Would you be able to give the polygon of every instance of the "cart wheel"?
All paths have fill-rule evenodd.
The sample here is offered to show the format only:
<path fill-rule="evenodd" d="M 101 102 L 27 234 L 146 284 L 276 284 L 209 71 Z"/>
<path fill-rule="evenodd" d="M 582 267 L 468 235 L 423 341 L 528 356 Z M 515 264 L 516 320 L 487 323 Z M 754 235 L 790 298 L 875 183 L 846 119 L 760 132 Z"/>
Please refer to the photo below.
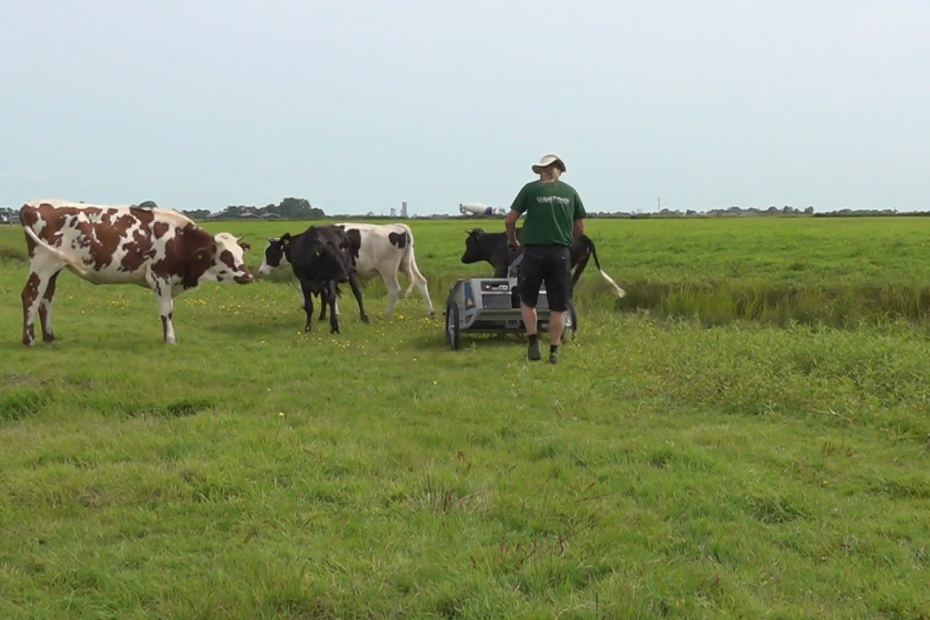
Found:
<path fill-rule="evenodd" d="M 445 315 L 446 319 L 446 343 L 454 350 L 458 350 L 460 339 L 460 323 L 458 306 L 451 301 L 447 303 L 447 307 Z"/>

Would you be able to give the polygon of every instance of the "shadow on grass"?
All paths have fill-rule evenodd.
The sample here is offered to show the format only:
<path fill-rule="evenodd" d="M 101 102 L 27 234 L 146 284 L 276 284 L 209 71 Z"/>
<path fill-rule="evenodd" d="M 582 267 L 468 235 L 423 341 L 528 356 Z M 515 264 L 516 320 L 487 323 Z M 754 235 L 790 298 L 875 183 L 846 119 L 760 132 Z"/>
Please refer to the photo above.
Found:
<path fill-rule="evenodd" d="M 262 336 L 275 336 L 285 333 L 292 333 L 296 331 L 303 331 L 305 320 L 301 310 L 301 315 L 295 317 L 293 321 L 285 320 L 275 323 L 268 323 L 250 322 L 246 320 L 242 322 L 215 322 L 201 327 L 205 331 L 224 334 L 235 337 L 244 342 L 251 342 Z M 321 325 L 314 316 L 313 330 L 322 325 L 328 333 L 329 329 L 328 319 Z"/>
<path fill-rule="evenodd" d="M 502 349 L 514 349 L 522 355 L 527 344 L 527 337 L 523 331 L 503 334 L 488 334 L 463 332 L 460 337 L 459 350 L 453 350 L 445 340 L 445 330 L 439 329 L 433 334 L 421 334 L 407 339 L 406 343 L 411 350 L 428 351 L 446 351 L 452 354 L 467 354 L 472 348 L 501 350 Z M 547 332 L 540 332 L 539 339 L 541 348 L 548 350 L 549 342 Z M 571 347 L 575 340 L 569 333 L 563 342 L 563 346 Z"/>
<path fill-rule="evenodd" d="M 406 340 L 412 350 L 422 350 L 447 351 L 451 353 L 465 352 L 473 346 L 481 348 L 506 348 L 525 343 L 525 337 L 522 333 L 518 334 L 495 334 L 461 333 L 458 351 L 454 351 L 445 340 L 445 329 L 440 329 L 432 334 L 421 334 Z"/>
<path fill-rule="evenodd" d="M 56 329 L 56 341 L 49 343 L 43 342 L 40 337 L 34 346 L 28 347 L 23 345 L 20 337 L 0 342 L 0 359 L 8 352 L 13 353 L 38 356 L 63 354 L 70 355 L 75 353 L 98 352 L 102 350 L 125 352 L 143 351 L 157 345 L 165 346 L 161 336 L 161 330 L 159 326 L 157 333 L 153 332 L 152 336 L 137 333 L 129 334 L 104 331 L 92 340 L 77 337 L 59 336 Z"/>

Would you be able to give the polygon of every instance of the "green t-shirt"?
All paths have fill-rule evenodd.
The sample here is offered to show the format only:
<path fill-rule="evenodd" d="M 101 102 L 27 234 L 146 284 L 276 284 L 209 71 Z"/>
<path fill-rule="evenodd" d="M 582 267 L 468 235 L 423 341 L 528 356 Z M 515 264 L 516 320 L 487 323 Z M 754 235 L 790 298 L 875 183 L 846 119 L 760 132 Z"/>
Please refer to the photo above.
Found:
<path fill-rule="evenodd" d="M 586 214 L 582 201 L 574 188 L 561 180 L 547 183 L 537 179 L 524 185 L 513 202 L 511 210 L 526 214 L 521 241 L 521 245 L 559 245 L 570 247 L 573 242 L 573 227 L 574 221 L 585 218 Z"/>

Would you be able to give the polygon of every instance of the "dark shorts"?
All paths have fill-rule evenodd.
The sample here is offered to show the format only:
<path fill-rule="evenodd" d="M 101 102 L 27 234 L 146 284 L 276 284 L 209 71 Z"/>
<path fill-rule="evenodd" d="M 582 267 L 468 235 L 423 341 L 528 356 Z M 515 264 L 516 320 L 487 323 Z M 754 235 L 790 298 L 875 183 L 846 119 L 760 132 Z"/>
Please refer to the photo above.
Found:
<path fill-rule="evenodd" d="M 539 290 L 544 281 L 549 309 L 555 312 L 565 312 L 571 297 L 571 264 L 569 247 L 556 245 L 546 246 L 523 246 L 523 258 L 520 268 L 522 280 L 519 293 L 522 302 L 533 308 L 537 306 Z"/>

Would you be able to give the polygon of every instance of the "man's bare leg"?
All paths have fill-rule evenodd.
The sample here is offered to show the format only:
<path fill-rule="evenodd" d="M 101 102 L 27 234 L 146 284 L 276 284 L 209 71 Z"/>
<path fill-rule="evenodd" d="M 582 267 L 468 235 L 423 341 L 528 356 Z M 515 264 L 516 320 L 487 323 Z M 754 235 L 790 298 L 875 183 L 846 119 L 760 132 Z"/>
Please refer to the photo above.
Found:
<path fill-rule="evenodd" d="M 550 345 L 558 346 L 561 342 L 562 337 L 564 330 L 564 312 L 558 312 L 550 311 L 549 329 L 550 341 Z"/>
<path fill-rule="evenodd" d="M 535 361 L 541 359 L 538 344 L 537 321 L 537 312 L 535 308 L 531 308 L 521 301 L 521 312 L 529 342 L 528 355 L 528 359 Z"/>
<path fill-rule="evenodd" d="M 550 311 L 549 327 L 550 345 L 550 354 L 549 359 L 550 363 L 554 364 L 558 363 L 558 350 L 564 330 L 564 312 L 560 312 Z"/>

